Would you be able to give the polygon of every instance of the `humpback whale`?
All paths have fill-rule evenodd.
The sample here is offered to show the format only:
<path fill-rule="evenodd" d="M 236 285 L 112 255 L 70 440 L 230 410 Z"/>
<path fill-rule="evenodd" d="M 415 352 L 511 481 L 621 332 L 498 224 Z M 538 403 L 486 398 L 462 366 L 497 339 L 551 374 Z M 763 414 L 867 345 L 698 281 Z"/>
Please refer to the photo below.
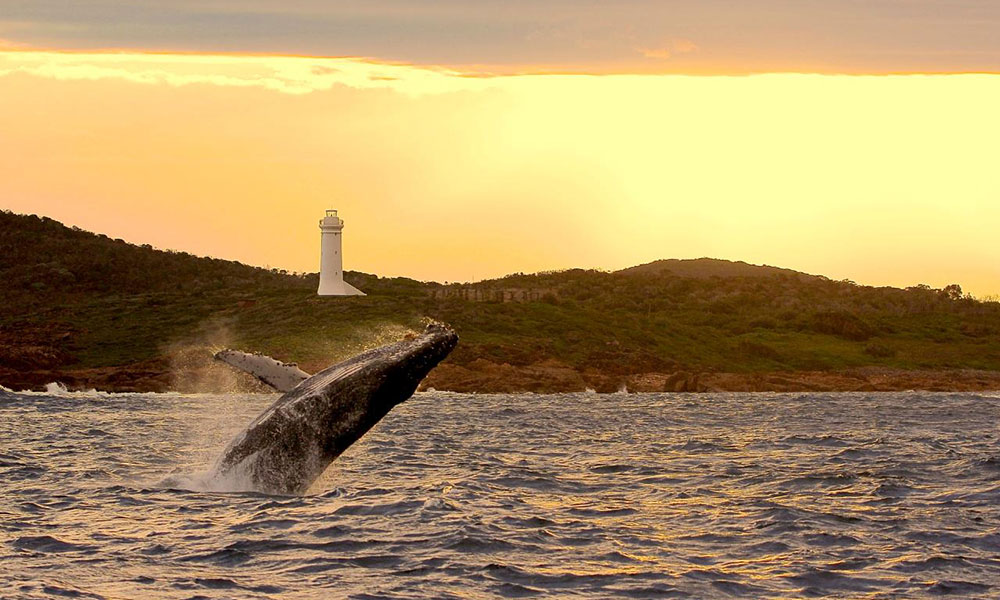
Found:
<path fill-rule="evenodd" d="M 422 380 L 457 344 L 458 336 L 451 328 L 434 322 L 420 335 L 365 352 L 309 377 L 297 368 L 262 356 L 239 353 L 228 354 L 219 359 L 251 371 L 262 369 L 287 374 L 285 378 L 266 375 L 283 386 L 289 386 L 296 377 L 299 381 L 252 422 L 244 431 L 231 441 L 216 464 L 213 477 L 238 482 L 240 486 L 267 493 L 292 495 L 304 493 L 332 461 L 369 430 L 395 406 L 409 398 Z M 307 377 L 303 380 L 295 371 Z M 240 360 L 255 356 L 254 360 Z"/>

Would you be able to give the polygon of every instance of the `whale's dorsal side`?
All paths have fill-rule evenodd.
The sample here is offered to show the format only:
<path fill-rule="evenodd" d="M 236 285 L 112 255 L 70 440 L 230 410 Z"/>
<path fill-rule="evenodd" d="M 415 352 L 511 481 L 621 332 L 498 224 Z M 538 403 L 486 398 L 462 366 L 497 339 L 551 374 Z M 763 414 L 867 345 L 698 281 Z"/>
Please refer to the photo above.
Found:
<path fill-rule="evenodd" d="M 230 349 L 225 349 L 215 354 L 214 358 L 255 377 L 260 381 L 280 392 L 289 392 L 311 376 L 300 369 L 297 365 L 284 363 L 262 354 L 252 354 Z"/>

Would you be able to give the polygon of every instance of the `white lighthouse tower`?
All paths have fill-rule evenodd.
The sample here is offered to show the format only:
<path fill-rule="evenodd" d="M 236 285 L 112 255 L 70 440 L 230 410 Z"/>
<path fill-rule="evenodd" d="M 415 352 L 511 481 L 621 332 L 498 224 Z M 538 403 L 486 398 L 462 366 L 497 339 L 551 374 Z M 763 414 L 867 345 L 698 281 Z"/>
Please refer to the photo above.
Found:
<path fill-rule="evenodd" d="M 344 225 L 344 221 L 338 217 L 337 210 L 328 209 L 324 218 L 319 221 L 319 225 L 321 232 L 321 265 L 318 295 L 323 296 L 335 296 L 364 295 L 364 293 L 347 283 L 343 279 L 342 240 L 342 232 Z"/>

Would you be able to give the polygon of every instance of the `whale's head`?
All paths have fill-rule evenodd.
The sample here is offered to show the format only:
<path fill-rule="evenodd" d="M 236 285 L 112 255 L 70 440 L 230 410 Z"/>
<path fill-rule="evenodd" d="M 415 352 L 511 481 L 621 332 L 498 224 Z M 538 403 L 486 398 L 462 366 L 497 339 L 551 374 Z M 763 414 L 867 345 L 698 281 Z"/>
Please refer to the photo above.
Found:
<path fill-rule="evenodd" d="M 352 405 L 367 415 L 379 419 L 393 407 L 409 398 L 429 372 L 451 352 L 458 343 L 458 335 L 451 327 L 432 321 L 423 332 L 398 342 L 373 349 L 324 370 L 309 378 L 287 395 L 287 399 L 324 397 L 335 402 L 328 405 L 333 413 L 339 413 Z"/>
<path fill-rule="evenodd" d="M 372 353 L 384 355 L 380 358 L 368 362 L 371 375 L 383 380 L 383 385 L 388 389 L 384 390 L 388 396 L 395 397 L 395 389 L 406 396 L 398 401 L 404 400 L 414 392 L 419 384 L 438 363 L 445 359 L 458 343 L 458 335 L 451 327 L 432 321 L 422 333 L 391 345 L 377 349 Z"/>

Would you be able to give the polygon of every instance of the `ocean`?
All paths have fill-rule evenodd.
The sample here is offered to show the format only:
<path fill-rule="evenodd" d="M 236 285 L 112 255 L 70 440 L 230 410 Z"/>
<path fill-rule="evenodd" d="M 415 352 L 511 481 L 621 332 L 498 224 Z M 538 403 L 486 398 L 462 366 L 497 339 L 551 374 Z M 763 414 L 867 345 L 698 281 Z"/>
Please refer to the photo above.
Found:
<path fill-rule="evenodd" d="M 207 470 L 227 442 L 278 396 L 69 393 L 2 393 L 0 400 L 0 598 L 592 598 L 853 598 L 1000 598 L 1000 395 L 921 393 L 867 394 L 662 394 L 476 395 L 424 392 L 401 405 L 335 462 L 307 495 L 297 497 L 175 489 L 162 485 Z"/>

